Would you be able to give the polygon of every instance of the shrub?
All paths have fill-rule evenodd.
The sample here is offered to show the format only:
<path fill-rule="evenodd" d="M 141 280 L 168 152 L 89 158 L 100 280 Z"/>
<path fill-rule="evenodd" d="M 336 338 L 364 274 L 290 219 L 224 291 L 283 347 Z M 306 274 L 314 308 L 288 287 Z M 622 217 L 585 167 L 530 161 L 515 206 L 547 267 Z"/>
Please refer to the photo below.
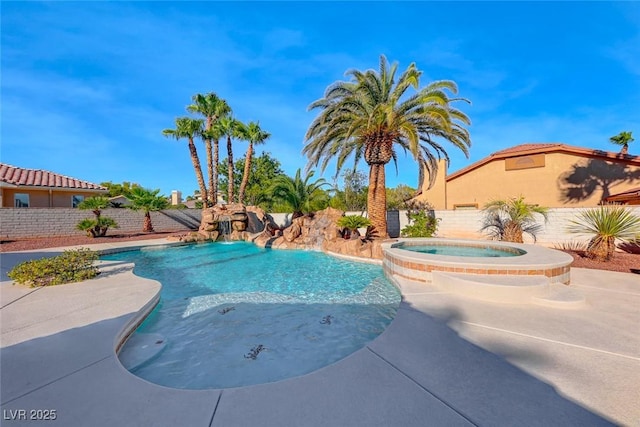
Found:
<path fill-rule="evenodd" d="M 85 248 L 81 249 L 64 251 L 62 255 L 53 257 L 27 261 L 17 265 L 8 273 L 8 277 L 20 284 L 25 284 L 32 287 L 58 285 L 61 284 L 81 281 L 93 278 L 98 274 L 98 268 L 93 264 L 98 258 L 98 253 Z"/>
<path fill-rule="evenodd" d="M 403 228 L 401 232 L 402 237 L 433 237 L 437 230 L 437 226 L 440 219 L 435 217 L 424 210 L 423 211 L 413 212 L 408 212 L 407 215 L 411 223 Z"/>
<path fill-rule="evenodd" d="M 425 201 L 410 200 L 405 203 L 407 210 L 406 214 L 410 223 L 401 230 L 401 237 L 433 237 L 437 230 L 438 219 L 433 215 L 433 207 L 430 203 Z"/>

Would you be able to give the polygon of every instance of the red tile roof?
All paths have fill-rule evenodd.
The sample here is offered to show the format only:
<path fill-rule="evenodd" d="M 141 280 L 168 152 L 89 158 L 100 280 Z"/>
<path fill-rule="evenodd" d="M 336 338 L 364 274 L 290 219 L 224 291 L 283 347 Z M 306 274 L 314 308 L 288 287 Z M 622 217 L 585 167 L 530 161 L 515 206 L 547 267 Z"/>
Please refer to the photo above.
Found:
<path fill-rule="evenodd" d="M 586 156 L 597 157 L 627 162 L 633 164 L 640 165 L 640 156 L 637 156 L 587 148 L 568 145 L 561 143 L 526 143 L 498 151 L 478 161 L 451 174 L 446 177 L 447 181 L 454 179 L 481 166 L 494 160 L 526 155 L 555 152 L 563 152 Z"/>
<path fill-rule="evenodd" d="M 89 182 L 80 180 L 51 172 L 42 170 L 19 168 L 4 163 L 0 163 L 0 183 L 4 183 L 16 186 L 22 186 L 65 189 L 78 189 L 102 191 L 107 191 L 105 187 Z"/>
<path fill-rule="evenodd" d="M 635 200 L 640 199 L 640 187 L 636 187 L 623 192 L 611 195 L 604 200 L 608 202 L 623 201 Z"/>

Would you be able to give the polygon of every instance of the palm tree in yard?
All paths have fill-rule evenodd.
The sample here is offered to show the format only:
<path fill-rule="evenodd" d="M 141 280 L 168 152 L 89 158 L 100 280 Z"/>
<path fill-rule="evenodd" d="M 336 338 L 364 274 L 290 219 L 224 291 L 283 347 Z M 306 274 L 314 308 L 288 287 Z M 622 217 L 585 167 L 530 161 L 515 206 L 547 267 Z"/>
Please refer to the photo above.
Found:
<path fill-rule="evenodd" d="M 237 138 L 240 134 L 240 130 L 243 125 L 242 123 L 231 116 L 226 116 L 221 118 L 219 122 L 221 135 L 226 136 L 227 138 L 227 152 L 228 156 L 227 160 L 228 166 L 228 188 L 227 203 L 233 203 L 234 185 L 233 176 L 234 172 L 232 138 Z"/>
<path fill-rule="evenodd" d="M 190 153 L 192 162 L 195 172 L 203 202 L 203 206 L 205 209 L 208 205 L 208 200 L 206 188 L 200 162 L 195 144 L 194 139 L 202 134 L 204 124 L 203 120 L 194 119 L 186 117 L 176 118 L 176 125 L 175 129 L 164 129 L 162 132 L 164 136 L 173 138 L 177 140 L 185 138 L 188 140 L 188 146 Z"/>
<path fill-rule="evenodd" d="M 466 115 L 451 105 L 453 101 L 468 101 L 461 98 L 450 98 L 446 92 L 457 94 L 457 85 L 451 81 L 435 81 L 419 89 L 421 73 L 413 62 L 400 76 L 396 76 L 397 64 L 389 65 L 383 54 L 380 58 L 379 71 L 369 70 L 365 72 L 352 69 L 346 73 L 352 77 L 349 82 L 338 81 L 328 87 L 323 98 L 312 103 L 309 108 L 322 110 L 308 128 L 303 153 L 308 156 L 309 166 L 321 164 L 324 171 L 330 160 L 336 158 L 338 172 L 352 154 L 356 164 L 363 158 L 370 168 L 367 207 L 374 233 L 383 238 L 387 236 L 385 172 L 385 165 L 392 160 L 397 161 L 397 147 L 409 152 L 420 166 L 420 181 L 424 178 L 423 170 L 428 173 L 430 186 L 435 181 L 438 158 L 443 157 L 448 160 L 448 155 L 440 141 L 447 141 L 467 155 L 470 144 L 469 134 L 463 125 L 469 125 L 470 121 Z M 407 92 L 412 87 L 415 93 Z"/>
<path fill-rule="evenodd" d="M 301 170 L 298 169 L 294 178 L 284 175 L 280 175 L 274 178 L 269 191 L 276 199 L 282 201 L 293 210 L 292 220 L 313 211 L 315 206 L 327 198 L 327 193 L 321 188 L 329 184 L 322 178 L 312 182 L 309 182 L 314 175 L 314 171 L 308 172 L 304 179 L 301 176 Z"/>
<path fill-rule="evenodd" d="M 239 203 L 244 203 L 244 198 L 245 192 L 249 179 L 254 145 L 262 144 L 272 135 L 260 128 L 259 123 L 251 122 L 247 125 L 240 126 L 241 139 L 248 141 L 249 144 L 245 158 L 244 172 L 239 191 L 238 199 Z"/>
<path fill-rule="evenodd" d="M 217 198 L 219 143 L 219 138 L 222 136 L 219 131 L 218 121 L 223 117 L 231 113 L 231 109 L 227 102 L 223 99 L 219 98 L 216 94 L 211 92 L 204 95 L 198 93 L 192 97 L 193 104 L 189 105 L 186 109 L 190 112 L 200 114 L 206 118 L 204 131 L 202 135 L 205 144 L 207 159 L 207 167 L 209 182 L 209 188 L 208 199 L 211 204 L 216 204 Z"/>
<path fill-rule="evenodd" d="M 151 190 L 139 187 L 135 187 L 131 192 L 129 198 L 132 204 L 127 207 L 133 210 L 143 210 L 144 214 L 143 232 L 154 232 L 150 212 L 155 211 L 159 211 L 167 208 L 169 204 L 167 198 L 161 195 L 158 195 L 160 191 L 159 189 Z"/>
<path fill-rule="evenodd" d="M 523 195 L 516 198 L 510 198 L 506 200 L 494 200 L 487 203 L 484 207 L 484 222 L 482 230 L 487 231 L 494 239 L 517 243 L 523 243 L 523 232 L 531 235 L 535 240 L 538 232 L 543 228 L 537 221 L 534 214 L 540 214 L 546 222 L 547 218 L 548 208 L 533 204 L 525 203 Z"/>
<path fill-rule="evenodd" d="M 632 132 L 627 131 L 623 131 L 616 135 L 611 137 L 610 140 L 611 143 L 618 145 L 622 147 L 620 153 L 623 154 L 628 154 L 628 144 L 634 141 L 634 139 L 632 136 Z"/>

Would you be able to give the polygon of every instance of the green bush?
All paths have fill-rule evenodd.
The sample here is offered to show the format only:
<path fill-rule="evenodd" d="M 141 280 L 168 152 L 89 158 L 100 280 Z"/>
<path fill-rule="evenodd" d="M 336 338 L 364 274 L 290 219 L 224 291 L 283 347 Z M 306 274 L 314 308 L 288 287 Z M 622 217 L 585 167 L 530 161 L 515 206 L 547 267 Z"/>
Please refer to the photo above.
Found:
<path fill-rule="evenodd" d="M 407 213 L 408 217 L 411 223 L 402 229 L 401 232 L 402 237 L 432 237 L 436 232 L 439 219 L 432 216 L 424 211 L 419 211 L 421 212 Z"/>
<path fill-rule="evenodd" d="M 98 274 L 98 268 L 93 264 L 98 258 L 98 253 L 85 248 L 80 249 L 64 251 L 62 255 L 53 257 L 27 261 L 17 265 L 8 273 L 8 277 L 20 284 L 25 284 L 33 287 L 57 285 L 61 284 L 81 281 L 93 278 Z"/>

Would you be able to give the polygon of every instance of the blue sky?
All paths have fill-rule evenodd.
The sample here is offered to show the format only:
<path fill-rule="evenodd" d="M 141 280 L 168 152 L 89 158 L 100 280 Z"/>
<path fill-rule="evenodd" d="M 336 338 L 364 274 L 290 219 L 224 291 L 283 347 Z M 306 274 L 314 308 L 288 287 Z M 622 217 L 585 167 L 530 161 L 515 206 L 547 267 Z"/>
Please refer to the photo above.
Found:
<path fill-rule="evenodd" d="M 412 61 L 424 72 L 421 82 L 451 78 L 459 85 L 459 95 L 469 99 L 472 105 L 458 105 L 472 120 L 470 158 L 450 146 L 450 173 L 503 148 L 527 142 L 561 142 L 578 146 L 618 151 L 607 139 L 623 130 L 634 132 L 637 147 L 630 146 L 630 154 L 640 154 L 640 2 L 132 2 L 1 2 L 1 107 L 1 161 L 19 167 L 44 169 L 93 182 L 135 182 L 149 188 L 159 188 L 167 196 L 174 188 L 190 195 L 197 186 L 186 143 L 163 138 L 161 129 L 173 127 L 176 116 L 183 116 L 193 94 L 213 91 L 229 102 L 238 120 L 259 122 L 273 136 L 257 150 L 270 152 L 290 175 L 307 164 L 301 153 L 306 130 L 317 113 L 306 111 L 309 104 L 322 96 L 328 84 L 345 79 L 345 70 L 377 68 L 380 53 L 404 70 Z M 387 186 L 417 185 L 417 167 L 411 158 L 400 155 L 397 175 L 392 164 L 387 166 Z M 247 143 L 236 142 L 235 157 L 243 156 Z M 329 167 L 324 176 L 330 179 L 336 171 Z M 200 143 L 199 153 L 204 163 L 204 148 Z"/>

